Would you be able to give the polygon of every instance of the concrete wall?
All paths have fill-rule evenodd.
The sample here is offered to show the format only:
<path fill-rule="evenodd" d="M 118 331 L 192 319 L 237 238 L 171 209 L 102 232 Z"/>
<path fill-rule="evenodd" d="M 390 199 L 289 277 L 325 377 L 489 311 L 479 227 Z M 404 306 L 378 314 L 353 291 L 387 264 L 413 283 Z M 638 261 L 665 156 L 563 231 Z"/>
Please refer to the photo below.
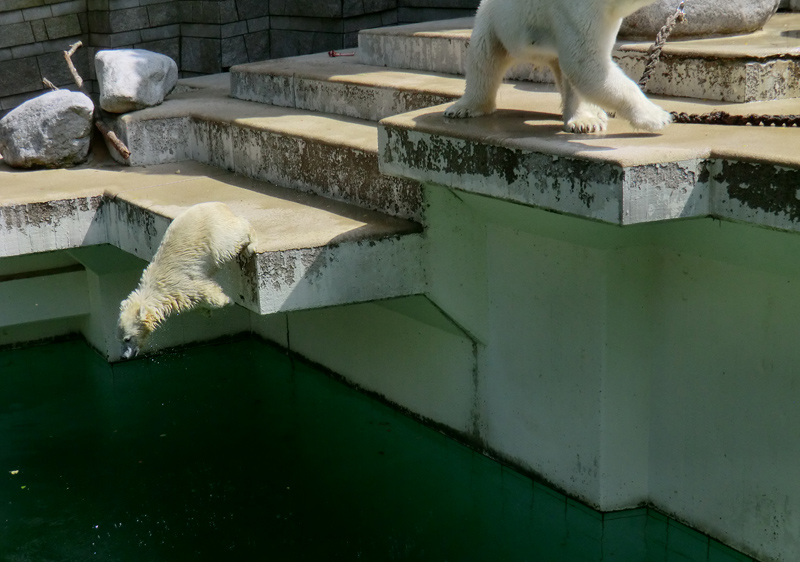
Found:
<path fill-rule="evenodd" d="M 254 331 L 339 373 L 348 380 L 423 417 L 459 432 L 462 439 L 605 512 L 647 503 L 761 560 L 794 560 L 800 535 L 800 481 L 795 477 L 800 460 L 800 410 L 796 406 L 800 377 L 800 348 L 796 345 L 800 306 L 800 236 L 703 218 L 619 228 L 434 187 L 428 189 L 429 285 L 427 296 L 382 303 L 264 317 L 253 322 Z"/>
<path fill-rule="evenodd" d="M 209 317 L 197 312 L 173 318 L 153 337 L 159 347 L 251 331 L 335 371 L 352 384 L 377 394 L 495 457 L 603 511 L 649 504 L 765 562 L 794 560 L 800 536 L 800 438 L 798 321 L 800 304 L 800 235 L 708 219 L 673 221 L 620 228 L 427 185 L 427 292 L 421 296 L 261 317 L 234 306 Z M 145 263 L 107 246 L 0 260 L 0 294 L 34 270 L 27 283 L 43 283 L 42 277 L 84 267 L 88 298 L 74 299 L 80 311 L 46 298 L 51 314 L 44 321 L 0 327 L 0 344 L 79 332 L 101 350 L 113 344 L 117 304 L 135 285 Z"/>
<path fill-rule="evenodd" d="M 339 0 L 4 0 L 0 5 L 0 101 L 0 115 L 44 91 L 42 77 L 61 87 L 73 87 L 73 80 L 61 54 L 79 39 L 85 45 L 74 56 L 76 67 L 91 88 L 94 75 L 92 61 L 96 50 L 111 48 L 143 48 L 168 55 L 176 61 L 183 77 L 221 72 L 235 64 L 357 46 L 357 32 L 362 29 L 407 22 L 471 15 L 479 0 L 377 0 L 366 2 Z"/>

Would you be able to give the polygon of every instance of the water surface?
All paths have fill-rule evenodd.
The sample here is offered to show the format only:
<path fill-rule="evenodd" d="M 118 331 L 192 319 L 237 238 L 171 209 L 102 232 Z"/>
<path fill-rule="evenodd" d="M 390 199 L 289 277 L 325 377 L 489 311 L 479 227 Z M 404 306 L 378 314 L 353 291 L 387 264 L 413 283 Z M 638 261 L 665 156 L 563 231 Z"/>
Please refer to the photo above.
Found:
<path fill-rule="evenodd" d="M 675 523 L 647 509 L 601 516 L 353 390 L 260 341 L 246 340 L 109 365 L 80 340 L 0 353 L 0 562 L 85 561 L 357 560 L 590 562 L 667 560 Z M 707 560 L 709 540 L 685 528 L 687 538 L 683 561 Z"/>

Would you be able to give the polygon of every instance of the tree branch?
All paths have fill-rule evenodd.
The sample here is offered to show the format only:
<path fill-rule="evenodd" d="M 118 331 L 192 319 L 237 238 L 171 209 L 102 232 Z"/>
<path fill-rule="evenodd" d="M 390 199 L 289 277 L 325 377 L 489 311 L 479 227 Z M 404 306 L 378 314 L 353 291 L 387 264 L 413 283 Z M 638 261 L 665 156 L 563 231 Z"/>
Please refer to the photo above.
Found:
<path fill-rule="evenodd" d="M 127 147 L 108 126 L 102 118 L 100 112 L 96 106 L 93 113 L 95 121 L 95 125 L 102 134 L 124 159 L 126 160 L 130 157 L 131 153 Z M 64 51 L 64 56 L 69 69 L 78 88 L 87 96 L 91 97 L 89 93 L 86 89 L 83 80 L 79 74 L 72 61 L 72 57 L 77 50 L 83 43 L 79 41 L 71 45 L 69 51 Z"/>

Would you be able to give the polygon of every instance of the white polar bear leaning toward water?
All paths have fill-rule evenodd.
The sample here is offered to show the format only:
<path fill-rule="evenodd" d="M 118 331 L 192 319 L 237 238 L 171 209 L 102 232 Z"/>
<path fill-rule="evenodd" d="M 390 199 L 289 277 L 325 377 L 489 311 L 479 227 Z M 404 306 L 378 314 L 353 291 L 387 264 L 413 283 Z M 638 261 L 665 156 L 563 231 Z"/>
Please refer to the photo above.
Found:
<path fill-rule="evenodd" d="M 639 88 L 611 59 L 612 50 L 623 18 L 656 0 L 481 0 L 467 53 L 466 88 L 464 96 L 444 112 L 447 117 L 474 117 L 491 113 L 495 110 L 497 91 L 508 68 L 515 62 L 539 62 L 550 66 L 562 98 L 564 129 L 569 132 L 584 133 L 605 131 L 608 117 L 605 110 L 611 111 L 629 121 L 635 128 L 650 131 L 659 130 L 671 122 L 670 114 L 648 100 Z"/>
<path fill-rule="evenodd" d="M 138 286 L 121 304 L 118 331 L 123 344 L 122 356 L 127 359 L 136 356 L 153 330 L 171 314 L 185 311 L 200 305 L 210 308 L 221 308 L 233 302 L 213 278 L 221 266 L 243 252 L 251 256 L 255 251 L 256 233 L 248 221 L 235 215 L 226 204 L 218 202 L 209 202 L 195 205 L 182 212 L 170 224 L 152 261 L 144 271 Z"/>

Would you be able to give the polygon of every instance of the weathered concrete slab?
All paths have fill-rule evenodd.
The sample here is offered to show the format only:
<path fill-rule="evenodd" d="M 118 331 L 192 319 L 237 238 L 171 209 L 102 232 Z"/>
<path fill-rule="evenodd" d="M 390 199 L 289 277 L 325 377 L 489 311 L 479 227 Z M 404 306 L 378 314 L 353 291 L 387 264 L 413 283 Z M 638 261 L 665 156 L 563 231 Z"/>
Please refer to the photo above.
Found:
<path fill-rule="evenodd" d="M 465 66 L 467 44 L 471 34 L 474 18 L 460 18 L 455 19 L 363 30 L 358 33 L 358 61 L 371 66 L 418 70 L 463 75 Z"/>
<path fill-rule="evenodd" d="M 444 105 L 384 119 L 380 124 L 381 168 L 384 172 L 456 189 L 620 225 L 703 216 L 712 216 L 786 230 L 800 231 L 800 202 L 797 198 L 797 187 L 800 183 L 800 128 L 736 127 L 673 124 L 661 135 L 637 133 L 621 120 L 612 119 L 606 135 L 574 135 L 561 132 L 557 93 L 528 91 L 522 106 L 517 92 L 507 96 L 501 91 L 500 109 L 496 114 L 468 120 L 451 120 L 443 117 Z M 800 113 L 800 100 L 756 104 L 755 112 Z M 668 110 L 683 111 L 696 105 L 660 100 Z M 731 106 L 730 111 L 746 111 L 752 107 Z M 525 109 L 536 106 L 537 112 Z"/>
<path fill-rule="evenodd" d="M 120 116 L 113 125 L 117 133 L 132 151 L 129 163 L 136 166 L 191 160 L 209 164 L 253 178 L 347 202 L 402 218 L 420 221 L 422 216 L 421 190 L 416 182 L 381 175 L 378 168 L 376 124 L 365 121 L 231 99 L 222 91 L 211 88 L 199 88 L 167 100 L 160 106 Z"/>
<path fill-rule="evenodd" d="M 781 13 L 772 18 L 761 31 L 741 36 L 666 42 L 661 60 L 648 84 L 648 91 L 655 94 L 735 102 L 747 102 L 800 97 L 800 14 Z M 464 75 L 467 43 L 471 33 L 473 18 L 458 19 L 360 31 L 358 61 L 369 65 Z M 627 74 L 638 80 L 642 73 L 649 42 L 618 41 L 612 56 Z M 522 66 L 511 70 L 507 78 L 551 83 L 552 79 L 547 69 Z"/>
<path fill-rule="evenodd" d="M 205 201 L 222 201 L 250 220 L 260 237 L 256 256 L 241 264 L 234 264 L 222 273 L 225 285 L 237 303 L 259 314 L 360 302 L 419 293 L 424 290 L 423 251 L 424 242 L 420 225 L 360 208 L 244 178 L 197 163 L 185 162 L 135 169 L 118 166 L 99 169 L 60 170 L 20 173 L 0 164 L 0 255 L 4 257 L 108 243 L 148 261 L 152 258 L 171 220 L 188 206 Z"/>
<path fill-rule="evenodd" d="M 241 65 L 231 68 L 231 95 L 236 98 L 274 105 L 289 107 L 376 121 L 385 117 L 451 101 L 463 93 L 463 80 L 456 77 L 418 71 L 395 70 L 361 64 L 348 57 L 331 57 L 324 53 Z"/>

